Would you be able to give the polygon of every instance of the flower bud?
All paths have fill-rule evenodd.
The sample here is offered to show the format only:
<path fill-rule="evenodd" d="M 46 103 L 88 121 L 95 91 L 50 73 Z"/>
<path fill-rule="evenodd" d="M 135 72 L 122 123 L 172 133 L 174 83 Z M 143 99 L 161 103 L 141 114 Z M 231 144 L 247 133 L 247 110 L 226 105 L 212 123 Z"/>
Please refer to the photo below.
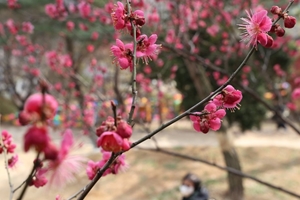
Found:
<path fill-rule="evenodd" d="M 285 32 L 285 30 L 280 26 L 278 26 L 275 32 L 278 37 L 280 37 L 284 36 Z"/>
<path fill-rule="evenodd" d="M 291 16 L 287 16 L 284 20 L 284 26 L 287 28 L 293 28 L 295 26 L 296 22 L 296 18 Z"/>
<path fill-rule="evenodd" d="M 282 10 L 280 7 L 276 6 L 272 6 L 272 8 L 270 10 L 271 13 L 274 14 L 280 14 Z"/>

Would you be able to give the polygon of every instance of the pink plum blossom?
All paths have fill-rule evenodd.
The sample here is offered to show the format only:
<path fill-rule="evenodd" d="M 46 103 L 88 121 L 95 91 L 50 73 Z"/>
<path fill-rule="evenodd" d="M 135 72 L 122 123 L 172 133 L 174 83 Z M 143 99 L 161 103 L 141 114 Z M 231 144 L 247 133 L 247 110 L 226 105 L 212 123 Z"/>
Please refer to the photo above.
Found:
<path fill-rule="evenodd" d="M 79 156 L 75 155 L 70 155 L 70 151 L 71 149 L 74 145 L 74 140 L 72 132 L 69 128 L 63 133 L 63 137 L 60 148 L 59 148 L 57 157 L 55 160 L 51 160 L 50 159 L 48 168 L 49 178 L 49 182 L 50 186 L 53 186 L 60 187 L 66 184 L 67 183 L 72 182 L 75 180 L 74 176 L 78 173 L 80 172 L 83 167 L 83 163 L 86 161 L 84 157 Z"/>
<path fill-rule="evenodd" d="M 33 33 L 34 27 L 30 22 L 23 22 L 22 25 L 22 31 L 26 33 L 31 33 L 29 34 Z"/>
<path fill-rule="evenodd" d="M 47 128 L 43 126 L 33 126 L 29 128 L 24 136 L 24 149 L 26 153 L 31 147 L 34 147 L 36 151 L 38 151 L 39 152 L 44 150 L 48 145 L 50 141 Z"/>
<path fill-rule="evenodd" d="M 40 120 L 42 117 L 42 115 L 46 115 L 44 117 L 47 119 L 49 119 L 53 118 L 56 112 L 58 105 L 58 104 L 55 98 L 52 96 L 48 94 L 42 95 L 44 94 L 38 93 L 31 95 L 26 101 L 24 107 L 24 111 L 25 111 L 30 114 L 37 114 Z M 43 99 L 44 97 L 44 101 Z"/>
<path fill-rule="evenodd" d="M 211 129 L 215 131 L 219 130 L 221 126 L 221 120 L 226 114 L 225 110 L 223 109 L 217 109 L 217 107 L 213 102 L 209 102 L 204 108 L 204 109 L 202 113 L 198 112 L 193 113 L 196 115 L 191 114 L 190 117 L 190 118 L 193 122 L 193 126 L 196 131 L 206 133 Z M 203 116 L 195 116 L 201 114 Z"/>
<path fill-rule="evenodd" d="M 45 175 L 47 171 L 47 169 L 42 168 L 38 168 L 40 169 L 37 169 L 37 171 L 35 175 L 32 179 L 29 185 L 33 185 L 37 188 L 42 187 L 47 184 L 48 181 Z"/>
<path fill-rule="evenodd" d="M 146 64 L 148 64 L 149 59 L 151 60 L 154 56 L 158 54 L 159 48 L 162 46 L 155 43 L 157 39 L 157 35 L 156 34 L 152 34 L 148 39 L 147 35 L 142 35 L 137 38 L 137 41 L 139 41 L 137 47 L 137 57 L 142 57 Z"/>
<path fill-rule="evenodd" d="M 8 159 L 8 167 L 11 168 L 15 167 L 15 166 L 18 161 L 18 155 L 13 155 L 12 157 Z"/>
<path fill-rule="evenodd" d="M 294 91 L 292 93 L 292 98 L 293 100 L 297 100 L 300 99 L 300 88 L 298 88 L 294 89 Z"/>
<path fill-rule="evenodd" d="M 2 153 L 3 149 L 4 148 L 5 148 L 7 153 L 14 153 L 15 147 L 16 149 L 16 144 L 13 143 L 12 136 L 8 131 L 4 130 L 3 130 L 1 134 L 2 144 L 1 146 L 0 144 L 0 153 Z"/>
<path fill-rule="evenodd" d="M 129 66 L 131 72 L 133 68 L 132 54 L 133 46 L 133 44 L 131 43 L 127 44 L 123 45 L 125 44 L 121 41 L 122 40 L 116 39 L 116 45 L 113 45 L 111 48 L 111 50 L 112 52 L 115 57 L 115 59 L 118 63 L 122 70 L 123 69 L 127 69 Z"/>
<path fill-rule="evenodd" d="M 214 103 L 218 106 L 231 109 L 238 107 L 239 102 L 240 103 L 242 99 L 242 95 L 241 91 L 235 89 L 233 86 L 229 85 L 222 90 L 221 94 L 217 95 L 213 100 Z"/>
<path fill-rule="evenodd" d="M 272 26 L 272 21 L 267 15 L 267 11 L 265 10 L 261 10 L 259 11 L 254 13 L 250 13 L 247 11 L 248 18 L 241 18 L 244 22 L 244 24 L 240 24 L 240 29 L 244 30 L 244 33 L 242 33 L 242 40 L 247 41 L 248 41 L 248 46 L 251 45 L 257 47 L 257 42 L 266 47 L 271 47 L 273 43 L 273 40 L 267 33 L 271 30 Z"/>
<path fill-rule="evenodd" d="M 86 171 L 87 174 L 89 179 L 92 180 L 95 176 L 98 170 L 100 170 L 106 163 L 110 158 L 111 156 L 111 152 L 102 151 L 102 160 L 98 161 L 99 162 L 89 161 L 87 166 Z M 123 154 L 119 156 L 112 164 L 103 174 L 103 176 L 105 176 L 109 174 L 117 174 L 120 172 L 124 171 L 128 166 L 126 162 L 125 161 L 125 155 Z"/>

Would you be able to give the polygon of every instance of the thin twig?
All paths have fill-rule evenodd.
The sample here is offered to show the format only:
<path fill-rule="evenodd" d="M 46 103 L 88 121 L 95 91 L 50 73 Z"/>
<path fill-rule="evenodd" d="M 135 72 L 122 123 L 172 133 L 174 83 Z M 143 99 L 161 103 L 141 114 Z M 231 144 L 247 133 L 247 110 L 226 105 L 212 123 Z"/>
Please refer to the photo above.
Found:
<path fill-rule="evenodd" d="M 86 186 L 77 192 L 66 200 L 71 200 L 76 198 L 78 196 L 84 191 L 85 191 L 88 186 L 87 184 Z"/>
<path fill-rule="evenodd" d="M 137 69 L 137 59 L 136 55 L 137 51 L 137 39 L 136 30 L 136 26 L 133 22 L 133 20 L 130 20 L 131 26 L 132 26 L 133 36 L 133 56 L 132 54 L 133 60 L 133 66 L 132 83 L 132 99 L 131 108 L 129 113 L 129 117 L 127 121 L 130 124 L 132 124 L 133 119 L 133 115 L 136 107 L 137 91 L 136 81 Z M 129 0 L 126 1 L 127 3 L 128 14 L 130 17 L 131 13 L 131 6 Z"/>
<path fill-rule="evenodd" d="M 83 200 L 90 191 L 101 177 L 102 177 L 103 174 L 115 160 L 118 156 L 117 154 L 113 153 L 112 153 L 110 158 L 103 167 L 99 170 L 98 170 L 96 175 L 90 183 L 82 189 L 82 192 L 78 199 L 79 200 Z"/>
<path fill-rule="evenodd" d="M 13 190 L 13 185 L 12 183 L 10 174 L 8 166 L 7 154 L 7 150 L 4 148 L 3 152 L 4 156 L 5 164 L 5 168 L 7 173 L 8 179 L 10 190 L 10 198 L 8 199 L 12 200 L 13 196 L 13 192 L 14 188 Z"/>
<path fill-rule="evenodd" d="M 209 113 L 200 113 L 190 112 L 186 114 L 189 115 L 196 116 L 200 117 L 208 114 Z"/>
<path fill-rule="evenodd" d="M 18 189 L 25 183 L 25 185 L 21 193 L 17 199 L 18 200 L 22 200 L 29 185 L 36 170 L 39 165 L 38 163 L 37 165 L 38 158 L 39 160 L 40 153 L 40 151 L 37 155 L 35 161 L 34 159 L 34 164 L 32 169 L 30 173 L 24 182 L 18 187 L 12 192 L 14 192 Z"/>

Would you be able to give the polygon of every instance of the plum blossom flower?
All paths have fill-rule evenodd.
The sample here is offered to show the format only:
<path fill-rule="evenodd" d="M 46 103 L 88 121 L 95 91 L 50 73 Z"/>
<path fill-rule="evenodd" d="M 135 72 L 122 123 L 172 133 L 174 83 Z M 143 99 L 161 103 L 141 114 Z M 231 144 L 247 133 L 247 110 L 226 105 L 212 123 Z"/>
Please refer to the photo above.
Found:
<path fill-rule="evenodd" d="M 157 36 L 156 34 L 152 34 L 148 39 L 147 35 L 142 35 L 137 38 L 138 43 L 137 46 L 137 57 L 142 57 L 146 64 L 148 64 L 148 63 L 149 58 L 151 60 L 154 56 L 158 54 L 159 48 L 162 46 L 154 43 L 157 41 Z"/>
<path fill-rule="evenodd" d="M 31 147 L 33 147 L 39 152 L 44 150 L 48 145 L 50 141 L 50 137 L 49 137 L 47 128 L 44 126 L 31 126 L 27 131 L 25 135 L 24 136 L 24 149 L 26 153 Z"/>
<path fill-rule="evenodd" d="M 239 103 L 240 103 L 242 99 L 242 95 L 241 91 L 235 89 L 233 86 L 229 85 L 222 90 L 221 94 L 217 95 L 213 100 L 213 101 L 216 105 L 220 107 L 232 109 L 237 108 Z"/>
<path fill-rule="evenodd" d="M 41 187 L 47 184 L 48 181 L 45 174 L 46 174 L 47 170 L 48 169 L 42 168 L 38 168 L 36 173 L 35 176 L 34 176 L 29 184 L 30 185 L 32 186 L 33 185 L 37 188 Z"/>
<path fill-rule="evenodd" d="M 78 7 L 77 5 L 80 14 L 82 18 L 89 18 L 89 17 L 91 13 L 91 7 L 89 3 L 82 1 L 82 2 L 78 4 Z"/>
<path fill-rule="evenodd" d="M 88 160 L 86 171 L 88 177 L 91 181 L 95 176 L 96 174 L 99 169 L 98 162 L 95 162 L 90 160 L 89 162 Z"/>
<path fill-rule="evenodd" d="M 22 25 L 22 31 L 26 33 L 31 33 L 29 34 L 33 33 L 34 27 L 30 22 L 23 22 Z"/>
<path fill-rule="evenodd" d="M 18 154 L 14 155 L 9 159 L 8 160 L 8 166 L 9 168 L 13 168 L 15 166 L 18 161 L 18 155 L 16 155 Z"/>
<path fill-rule="evenodd" d="M 267 15 L 267 11 L 265 10 L 261 10 L 259 11 L 254 13 L 250 13 L 247 11 L 248 18 L 241 18 L 244 22 L 243 24 L 239 24 L 240 28 L 238 28 L 245 31 L 242 34 L 242 41 L 246 41 L 248 42 L 248 46 L 252 45 L 256 48 L 258 42 L 262 45 L 266 47 L 271 47 L 273 43 L 273 39 L 269 36 L 267 32 L 271 30 L 272 26 L 272 21 Z"/>
<path fill-rule="evenodd" d="M 0 153 L 2 153 L 4 148 L 5 150 L 6 148 L 6 152 L 9 153 L 14 153 L 15 147 L 16 149 L 16 144 L 13 143 L 11 134 L 7 133 L 9 132 L 5 130 L 3 130 L 1 134 L 2 146 L 0 143 Z"/>
<path fill-rule="evenodd" d="M 53 118 L 56 112 L 58 105 L 58 104 L 55 98 L 52 96 L 48 94 L 42 95 L 44 94 L 38 93 L 31 95 L 26 101 L 24 106 L 24 110 L 23 111 L 28 113 L 29 114 L 33 114 L 37 115 L 38 119 L 42 119 L 42 116 L 43 114 L 46 119 L 50 119 Z"/>
<path fill-rule="evenodd" d="M 292 98 L 293 100 L 297 100 L 300 99 L 300 88 L 296 88 L 292 93 Z"/>
<path fill-rule="evenodd" d="M 123 69 L 127 69 L 129 66 L 131 72 L 133 68 L 133 64 L 132 55 L 133 47 L 132 43 L 126 44 L 124 44 L 121 40 L 117 39 L 116 40 L 116 45 L 113 45 L 111 48 L 111 50 L 113 54 L 115 57 L 115 59 L 118 63 L 122 70 Z"/>
<path fill-rule="evenodd" d="M 70 155 L 70 151 L 71 149 L 74 145 L 74 141 L 72 131 L 68 128 L 64 133 L 60 148 L 58 152 L 57 158 L 55 160 L 51 160 L 50 159 L 48 168 L 49 178 L 49 182 L 50 186 L 58 186 L 58 187 L 62 186 L 67 183 L 72 182 L 75 180 L 74 175 L 80 172 L 84 165 L 83 163 L 86 161 L 84 157 L 79 156 L 75 155 Z"/>
<path fill-rule="evenodd" d="M 194 114 L 190 115 L 190 118 L 193 122 L 193 126 L 196 131 L 206 133 L 211 129 L 215 131 L 219 130 L 221 126 L 221 120 L 226 114 L 225 110 L 223 109 L 217 109 L 217 107 L 213 102 L 209 102 L 204 108 L 204 109 L 201 113 L 199 112 L 195 112 Z"/>
<path fill-rule="evenodd" d="M 130 138 L 132 134 L 132 127 L 119 117 L 117 118 L 117 122 L 115 126 L 115 121 L 113 117 L 108 117 L 106 121 L 102 122 L 101 126 L 97 128 L 96 134 L 99 136 L 97 143 L 98 147 L 101 147 L 103 150 L 111 152 L 116 152 L 125 151 L 129 149 L 130 149 L 130 145 L 129 138 Z"/>
<path fill-rule="evenodd" d="M 89 161 L 87 166 L 86 171 L 87 174 L 89 179 L 92 180 L 95 176 L 98 170 L 100 170 L 110 158 L 111 156 L 111 152 L 102 151 L 102 160 L 98 161 L 99 162 Z M 119 156 L 112 164 L 103 174 L 103 176 L 105 176 L 109 174 L 117 174 L 120 172 L 124 171 L 128 166 L 126 162 L 125 161 L 125 155 L 123 154 Z"/>
<path fill-rule="evenodd" d="M 124 29 L 126 27 L 126 23 L 131 23 L 127 20 L 126 19 L 126 13 L 125 9 L 124 4 L 118 1 L 116 5 L 115 3 L 115 7 L 114 10 L 111 14 L 112 19 L 115 29 L 118 30 Z"/>
<path fill-rule="evenodd" d="M 16 1 L 18 0 L 7 0 L 7 6 L 11 9 L 15 9 L 20 8 L 20 4 Z"/>

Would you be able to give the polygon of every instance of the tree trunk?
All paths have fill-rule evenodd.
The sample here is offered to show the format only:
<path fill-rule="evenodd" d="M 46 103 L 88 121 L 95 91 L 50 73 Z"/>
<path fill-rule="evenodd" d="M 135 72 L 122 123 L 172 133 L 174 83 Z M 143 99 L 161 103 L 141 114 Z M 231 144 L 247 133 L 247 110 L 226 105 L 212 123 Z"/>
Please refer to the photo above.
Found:
<path fill-rule="evenodd" d="M 227 167 L 229 167 L 242 171 L 239 158 L 237 152 L 236 152 L 234 147 L 230 140 L 228 133 L 225 128 L 224 128 L 222 132 L 218 133 L 220 146 L 224 159 L 225 162 Z M 228 184 L 228 197 L 232 200 L 243 200 L 244 193 L 243 180 L 240 176 L 237 176 L 228 172 L 227 178 Z"/>

